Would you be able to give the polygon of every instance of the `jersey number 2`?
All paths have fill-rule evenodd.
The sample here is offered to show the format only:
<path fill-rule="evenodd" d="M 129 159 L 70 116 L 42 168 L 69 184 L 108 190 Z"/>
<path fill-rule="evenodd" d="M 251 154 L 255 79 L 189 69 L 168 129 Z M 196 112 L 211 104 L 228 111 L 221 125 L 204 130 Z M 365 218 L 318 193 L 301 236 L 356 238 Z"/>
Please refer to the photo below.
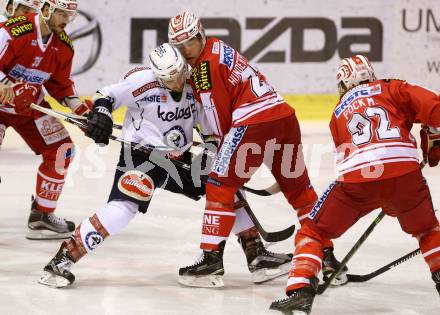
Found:
<path fill-rule="evenodd" d="M 378 125 L 375 131 L 377 136 L 378 141 L 385 140 L 396 139 L 400 138 L 400 131 L 398 127 L 390 128 L 390 123 L 387 111 L 381 107 L 369 107 L 365 109 L 365 114 L 354 113 L 348 123 L 348 128 L 352 136 L 352 142 L 357 146 L 365 144 L 370 142 L 372 137 L 372 123 L 370 118 L 377 117 L 378 119 Z"/>

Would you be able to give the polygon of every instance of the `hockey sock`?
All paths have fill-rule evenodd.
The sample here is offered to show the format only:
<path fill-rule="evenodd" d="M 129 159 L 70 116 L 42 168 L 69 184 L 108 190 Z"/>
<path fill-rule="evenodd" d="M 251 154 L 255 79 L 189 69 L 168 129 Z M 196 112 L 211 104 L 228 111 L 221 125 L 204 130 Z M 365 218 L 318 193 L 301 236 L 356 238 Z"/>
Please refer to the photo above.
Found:
<path fill-rule="evenodd" d="M 53 212 L 55 209 L 62 190 L 64 185 L 67 169 L 73 157 L 73 149 L 71 143 L 64 143 L 58 152 L 65 152 L 62 154 L 57 154 L 58 150 L 54 149 L 43 153 L 43 161 L 39 167 L 37 175 L 36 188 L 35 208 L 39 211 L 49 213 Z"/>
<path fill-rule="evenodd" d="M 70 255 L 75 262 L 77 261 L 86 254 L 91 252 L 103 242 L 106 237 L 119 233 L 134 217 L 136 215 L 138 207 L 136 203 L 128 201 L 111 201 L 103 208 L 99 210 L 91 217 L 86 219 L 77 227 L 69 240 L 64 242 L 64 246 L 67 248 Z"/>
<path fill-rule="evenodd" d="M 317 275 L 321 269 L 323 253 L 322 250 L 321 237 L 315 232 L 309 228 L 307 224 L 304 224 L 301 228 L 295 238 L 295 251 L 292 260 L 292 268 L 288 276 L 288 280 L 286 289 L 286 293 L 310 284 L 309 278 Z"/>
<path fill-rule="evenodd" d="M 439 225 L 428 232 L 418 236 L 420 248 L 424 258 L 430 269 L 431 274 L 440 269 L 440 226 Z"/>
<path fill-rule="evenodd" d="M 201 243 L 200 248 L 204 250 L 212 250 L 216 251 L 219 250 L 219 243 L 227 239 L 233 227 L 236 215 L 234 211 L 234 195 L 238 188 L 223 185 L 219 186 L 207 183 L 206 188 L 206 204 L 203 221 Z"/>
<path fill-rule="evenodd" d="M 255 228 L 255 226 L 244 208 L 242 207 L 240 202 L 238 202 L 238 198 L 236 197 L 235 203 L 234 205 L 236 217 L 233 227 L 232 226 L 232 231 L 235 235 L 240 236 L 241 232 L 245 232 L 249 230 L 250 229 Z M 258 231 L 257 233 L 256 231 L 257 235 L 258 237 Z"/>

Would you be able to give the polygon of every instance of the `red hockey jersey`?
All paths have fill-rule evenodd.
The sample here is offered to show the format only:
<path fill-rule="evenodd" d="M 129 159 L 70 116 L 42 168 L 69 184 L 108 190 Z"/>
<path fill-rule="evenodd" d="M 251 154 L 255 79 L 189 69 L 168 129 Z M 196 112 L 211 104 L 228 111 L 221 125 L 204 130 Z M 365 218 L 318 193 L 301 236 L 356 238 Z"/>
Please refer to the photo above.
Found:
<path fill-rule="evenodd" d="M 334 110 L 330 124 L 331 131 L 338 155 L 336 168 L 340 176 L 338 180 L 346 182 L 360 182 L 380 180 L 400 176 L 415 170 L 419 168 L 418 159 L 418 152 L 415 138 L 410 133 L 413 123 L 424 123 L 434 127 L 440 127 L 440 99 L 438 94 L 428 89 L 399 80 L 378 80 L 371 83 L 360 85 L 348 91 L 340 100 Z"/>
<path fill-rule="evenodd" d="M 44 86 L 51 96 L 60 101 L 65 97 L 76 95 L 76 93 L 73 82 L 70 78 L 73 55 L 73 46 L 72 42 L 65 32 L 57 34 L 52 33 L 45 44 L 42 39 L 39 18 L 38 14 L 33 13 L 25 16 L 19 16 L 8 20 L 2 24 L 0 30 L 0 81 L 4 82 L 8 80 L 14 82 L 21 80 L 37 87 L 40 91 L 39 100 L 40 102 L 44 96 L 40 87 Z M 13 107 L 0 105 L 0 110 L 14 113 Z"/>
<path fill-rule="evenodd" d="M 214 133 L 218 136 L 222 136 L 227 133 L 232 126 L 248 125 L 280 119 L 293 114 L 295 112 L 268 83 L 262 73 L 249 64 L 248 60 L 241 55 L 234 49 L 218 39 L 209 37 L 201 54 L 193 67 L 191 75 L 191 83 L 196 96 L 203 105 Z"/>

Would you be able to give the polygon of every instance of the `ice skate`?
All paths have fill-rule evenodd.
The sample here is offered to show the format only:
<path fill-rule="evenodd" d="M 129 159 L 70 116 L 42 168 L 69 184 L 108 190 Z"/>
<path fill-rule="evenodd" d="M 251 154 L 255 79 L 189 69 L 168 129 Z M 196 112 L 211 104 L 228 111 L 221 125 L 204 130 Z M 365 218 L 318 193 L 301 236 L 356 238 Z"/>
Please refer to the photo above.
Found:
<path fill-rule="evenodd" d="M 252 275 L 252 279 L 254 283 L 262 283 L 271 280 L 280 276 L 286 274 L 290 271 L 292 254 L 273 253 L 267 250 L 259 238 L 254 238 L 246 240 L 239 237 L 238 241 L 241 245 L 245 253 L 249 270 Z"/>
<path fill-rule="evenodd" d="M 322 266 L 323 282 L 330 278 L 333 272 L 339 268 L 340 263 L 334 255 L 332 247 L 328 247 L 323 249 L 324 257 L 323 255 Z M 330 285 L 333 286 L 340 286 L 345 285 L 348 281 L 347 274 L 348 269 L 346 265 L 342 270 L 332 281 Z"/>
<path fill-rule="evenodd" d="M 440 296 L 440 270 L 437 271 L 433 273 L 432 274 L 432 278 L 436 285 L 436 288 Z"/>
<path fill-rule="evenodd" d="M 69 271 L 74 263 L 68 253 L 66 249 L 62 247 L 47 265 L 44 267 L 43 274 L 38 281 L 41 284 L 46 285 L 51 287 L 62 288 L 72 284 L 75 280 L 75 276 Z"/>
<path fill-rule="evenodd" d="M 274 310 L 278 310 L 284 314 L 295 315 L 306 315 L 310 314 L 315 295 L 316 295 L 316 289 L 318 284 L 318 280 L 315 276 L 310 279 L 310 285 L 305 286 L 301 288 L 294 290 L 288 293 L 289 297 L 279 300 L 272 302 L 270 309 Z"/>
<path fill-rule="evenodd" d="M 193 265 L 179 269 L 179 283 L 186 286 L 212 288 L 221 287 L 225 286 L 221 277 L 224 275 L 223 260 L 223 255 L 224 247 L 226 242 L 224 241 L 219 244 L 220 248 L 219 251 L 203 251 L 199 259 Z"/>
<path fill-rule="evenodd" d="M 31 212 L 28 221 L 28 228 L 29 230 L 26 238 L 32 240 L 46 240 L 61 239 L 65 239 L 69 238 L 71 234 L 74 230 L 75 226 L 74 222 L 65 220 L 65 219 L 57 217 L 54 213 L 45 213 L 40 211 L 35 208 L 35 201 L 32 202 Z"/>

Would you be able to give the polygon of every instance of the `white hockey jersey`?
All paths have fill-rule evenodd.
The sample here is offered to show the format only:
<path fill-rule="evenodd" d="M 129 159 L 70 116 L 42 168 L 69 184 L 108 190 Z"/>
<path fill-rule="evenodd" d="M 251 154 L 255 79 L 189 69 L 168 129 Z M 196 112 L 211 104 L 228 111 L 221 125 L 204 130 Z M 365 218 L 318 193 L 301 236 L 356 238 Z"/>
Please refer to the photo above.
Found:
<path fill-rule="evenodd" d="M 158 82 L 152 70 L 147 67 L 137 67 L 130 70 L 118 83 L 104 87 L 97 92 L 110 99 L 114 110 L 122 106 L 127 105 L 127 111 L 124 122 L 123 133 L 123 138 L 128 141 L 161 147 L 165 146 L 176 153 L 185 151 L 191 146 L 193 137 L 193 129 L 196 124 L 200 124 L 203 134 L 208 135 L 212 133 L 201 105 L 196 101 L 190 85 L 185 83 L 181 99 L 178 102 L 174 100 L 169 91 Z"/>

